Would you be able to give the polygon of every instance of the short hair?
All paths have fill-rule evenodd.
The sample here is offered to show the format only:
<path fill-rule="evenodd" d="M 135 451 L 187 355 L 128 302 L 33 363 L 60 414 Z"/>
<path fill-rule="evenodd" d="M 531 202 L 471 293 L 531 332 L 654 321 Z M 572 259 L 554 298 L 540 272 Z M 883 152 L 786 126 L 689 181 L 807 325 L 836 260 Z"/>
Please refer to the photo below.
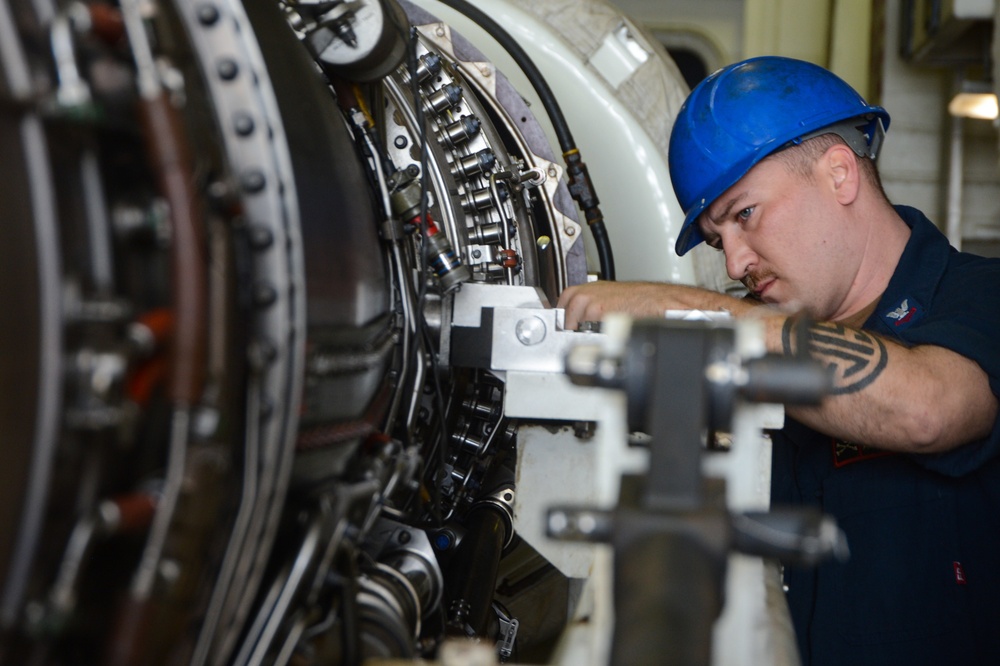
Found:
<path fill-rule="evenodd" d="M 808 139 L 799 144 L 794 144 L 773 153 L 764 159 L 774 159 L 780 162 L 792 173 L 797 174 L 808 180 L 813 179 L 813 166 L 831 146 L 839 144 L 849 147 L 846 141 L 838 135 L 833 133 L 826 133 Z M 863 178 L 869 182 L 880 196 L 888 202 L 888 198 L 884 190 L 875 160 L 864 156 L 860 156 L 851 149 Z"/>

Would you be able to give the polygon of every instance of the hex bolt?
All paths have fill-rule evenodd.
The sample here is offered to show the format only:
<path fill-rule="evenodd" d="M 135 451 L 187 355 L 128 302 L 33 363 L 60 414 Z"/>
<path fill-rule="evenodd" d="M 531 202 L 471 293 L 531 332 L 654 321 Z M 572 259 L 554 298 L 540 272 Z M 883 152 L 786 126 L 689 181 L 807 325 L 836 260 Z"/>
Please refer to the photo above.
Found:
<path fill-rule="evenodd" d="M 274 238 L 273 232 L 268 227 L 261 224 L 255 224 L 250 226 L 248 233 L 249 242 L 252 248 L 256 250 L 263 250 L 269 248 L 273 242 Z"/>
<path fill-rule="evenodd" d="M 215 24 L 219 18 L 219 12 L 216 6 L 210 3 L 201 3 L 196 10 L 196 14 L 199 22 L 204 26 L 210 26 Z"/>
<path fill-rule="evenodd" d="M 216 68 L 217 72 L 221 79 L 226 81 L 230 81 L 236 78 L 239 72 L 239 66 L 232 58 L 225 58 L 217 62 Z"/>
<path fill-rule="evenodd" d="M 254 118 L 248 113 L 244 111 L 238 111 L 233 116 L 233 126 L 236 132 L 239 136 L 244 137 L 251 135 L 255 128 Z"/>
<path fill-rule="evenodd" d="M 243 190 L 248 193 L 256 193 L 262 191 L 266 185 L 266 178 L 263 172 L 257 169 L 251 169 L 243 173 L 240 178 L 240 184 Z"/>
<path fill-rule="evenodd" d="M 252 297 L 254 305 L 262 308 L 272 305 L 277 299 L 277 290 L 271 285 L 265 282 L 261 282 L 253 286 Z"/>

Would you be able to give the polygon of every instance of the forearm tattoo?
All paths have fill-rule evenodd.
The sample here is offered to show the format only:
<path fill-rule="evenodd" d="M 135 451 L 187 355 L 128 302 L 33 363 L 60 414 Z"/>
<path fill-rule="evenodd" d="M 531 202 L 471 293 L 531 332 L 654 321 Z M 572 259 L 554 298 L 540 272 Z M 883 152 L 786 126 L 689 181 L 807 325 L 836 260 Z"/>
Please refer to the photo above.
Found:
<path fill-rule="evenodd" d="M 807 341 L 809 354 L 816 360 L 824 364 L 831 373 L 833 381 L 832 396 L 859 392 L 873 382 L 885 368 L 888 360 L 888 352 L 883 342 L 877 337 L 860 330 L 850 329 L 836 323 L 824 322 L 811 322 L 804 326 L 804 335 Z M 789 317 L 782 328 L 782 344 L 785 355 L 794 355 L 793 341 L 796 337 L 796 319 Z"/>

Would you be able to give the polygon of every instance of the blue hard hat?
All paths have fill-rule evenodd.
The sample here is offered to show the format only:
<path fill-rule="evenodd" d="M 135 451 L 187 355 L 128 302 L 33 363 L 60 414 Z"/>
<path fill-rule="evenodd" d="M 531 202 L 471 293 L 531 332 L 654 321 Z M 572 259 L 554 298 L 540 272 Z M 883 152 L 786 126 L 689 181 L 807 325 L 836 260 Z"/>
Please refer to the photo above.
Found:
<path fill-rule="evenodd" d="M 701 213 L 767 155 L 813 136 L 830 132 L 838 133 L 858 154 L 875 159 L 890 118 L 883 108 L 870 105 L 848 84 L 828 70 L 808 62 L 778 56 L 766 56 L 749 59 L 720 69 L 696 86 L 680 109 L 671 133 L 668 160 L 673 189 L 686 216 L 674 249 L 680 256 L 704 240 L 696 222 Z"/>

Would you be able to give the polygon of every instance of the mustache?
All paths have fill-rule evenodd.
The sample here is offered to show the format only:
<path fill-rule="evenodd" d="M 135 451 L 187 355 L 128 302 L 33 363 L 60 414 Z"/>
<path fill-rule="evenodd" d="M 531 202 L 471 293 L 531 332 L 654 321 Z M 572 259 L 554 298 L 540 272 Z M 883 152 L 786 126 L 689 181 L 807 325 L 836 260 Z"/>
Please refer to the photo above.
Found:
<path fill-rule="evenodd" d="M 748 272 L 741 280 L 742 284 L 752 293 L 756 293 L 757 286 L 769 279 L 775 277 L 774 271 L 766 270 L 761 271 L 756 271 Z"/>

